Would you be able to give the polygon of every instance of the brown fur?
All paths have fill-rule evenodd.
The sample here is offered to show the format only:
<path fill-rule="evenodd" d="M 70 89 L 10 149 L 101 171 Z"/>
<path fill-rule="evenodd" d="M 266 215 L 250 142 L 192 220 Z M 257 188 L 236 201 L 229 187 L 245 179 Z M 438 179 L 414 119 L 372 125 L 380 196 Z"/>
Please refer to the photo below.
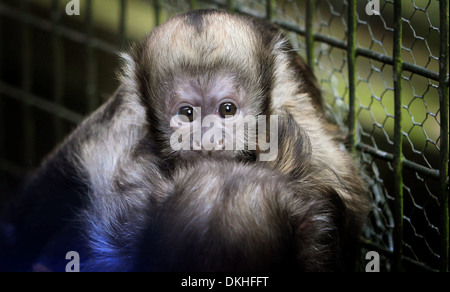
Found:
<path fill-rule="evenodd" d="M 145 40 L 133 48 L 130 55 L 124 54 L 125 63 L 121 76 L 122 85 L 113 97 L 80 125 L 45 163 L 23 190 L 17 209 L 10 210 L 11 217 L 0 226 L 8 226 L 8 240 L 0 243 L 0 269 L 29 270 L 41 258 L 53 258 L 64 265 L 64 254 L 67 242 L 78 243 L 77 250 L 88 249 L 81 257 L 88 259 L 84 269 L 115 271 L 146 270 L 268 270 L 289 267 L 311 271 L 340 269 L 343 261 L 353 258 L 367 211 L 365 191 L 351 155 L 340 148 L 338 136 L 323 117 L 320 92 L 310 71 L 301 59 L 292 52 L 292 48 L 279 29 L 263 20 L 212 10 L 202 10 L 174 17 L 151 32 Z M 199 161 L 186 159 L 170 150 L 168 143 L 171 132 L 167 118 L 167 109 L 175 81 L 190 77 L 206 85 L 213 75 L 232 74 L 247 98 L 243 106 L 252 115 L 279 115 L 279 152 L 273 162 L 257 162 L 259 151 L 236 151 L 231 157 L 211 158 L 206 155 Z M 191 250 L 194 256 L 192 265 L 182 260 Z"/>
<path fill-rule="evenodd" d="M 248 97 L 248 102 L 257 114 L 285 116 L 286 112 L 293 117 L 299 127 L 310 140 L 312 156 L 310 163 L 322 171 L 323 182 L 333 187 L 360 221 L 364 222 L 367 211 L 367 193 L 353 157 L 347 151 L 342 149 L 341 135 L 324 117 L 321 92 L 311 71 L 300 56 L 294 53 L 292 47 L 278 28 L 263 20 L 212 10 L 205 10 L 188 13 L 172 18 L 153 31 L 133 53 L 133 59 L 138 69 L 134 78 L 139 85 L 142 100 L 150 110 L 149 123 L 155 137 L 162 142 L 161 149 L 170 148 L 163 142 L 168 140 L 167 126 L 157 114 L 163 112 L 164 98 L 170 95 L 171 81 L 176 75 L 207 76 L 223 71 L 234 74 L 240 81 Z M 280 170 L 295 167 L 295 151 L 287 141 L 282 147 L 289 150 L 282 159 L 286 165 L 277 164 Z"/>

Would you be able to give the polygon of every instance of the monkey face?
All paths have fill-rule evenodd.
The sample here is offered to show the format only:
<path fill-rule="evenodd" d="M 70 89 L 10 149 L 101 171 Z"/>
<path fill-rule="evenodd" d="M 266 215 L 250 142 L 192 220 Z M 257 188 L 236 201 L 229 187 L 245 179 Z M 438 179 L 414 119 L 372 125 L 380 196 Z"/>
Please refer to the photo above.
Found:
<path fill-rule="evenodd" d="M 284 41 L 279 30 L 275 30 L 270 26 L 262 26 L 252 20 L 219 12 L 204 11 L 200 13 L 182 15 L 171 19 L 154 30 L 140 46 L 135 49 L 131 58 L 134 63 L 128 71 L 133 72 L 132 83 L 138 83 L 137 90 L 148 111 L 148 121 L 152 133 L 159 145 L 161 154 L 171 157 L 183 158 L 201 155 L 235 157 L 254 157 L 260 144 L 256 141 L 260 134 L 255 131 L 267 127 L 252 126 L 259 116 L 270 114 L 272 105 L 271 90 L 274 77 L 275 50 L 280 48 Z"/>
<path fill-rule="evenodd" d="M 170 148 L 175 151 L 184 151 L 183 155 L 190 155 L 185 151 L 193 151 L 193 155 L 211 155 L 215 156 L 232 155 L 235 151 L 244 150 L 255 150 L 253 145 L 249 145 L 248 141 L 253 141 L 247 136 L 255 136 L 256 127 L 246 130 L 244 126 L 246 118 L 250 115 L 251 111 L 245 101 L 245 91 L 241 88 L 231 75 L 222 73 L 208 78 L 179 77 L 175 82 L 173 93 L 168 100 L 165 111 L 166 119 L 170 120 L 170 125 L 173 131 L 170 140 Z"/>
<path fill-rule="evenodd" d="M 213 115 L 229 120 L 237 117 L 245 113 L 246 109 L 244 109 L 245 93 L 240 90 L 237 85 L 232 76 L 228 76 L 224 74 L 220 74 L 211 78 L 192 78 L 187 77 L 177 78 L 173 94 L 168 101 L 166 110 L 169 116 L 174 117 L 183 117 L 187 118 L 188 122 L 193 122 L 194 115 L 202 119 L 206 116 Z M 200 116 L 193 108 L 200 108 L 202 112 Z"/>

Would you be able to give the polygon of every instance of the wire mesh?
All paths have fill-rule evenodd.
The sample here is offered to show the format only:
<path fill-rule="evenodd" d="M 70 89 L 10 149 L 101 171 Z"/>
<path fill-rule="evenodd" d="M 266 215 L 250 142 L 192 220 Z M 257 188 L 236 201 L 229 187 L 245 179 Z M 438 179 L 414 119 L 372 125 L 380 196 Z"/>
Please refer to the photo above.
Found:
<path fill-rule="evenodd" d="M 428 0 L 381 1 L 331 0 L 274 0 L 262 1 L 246 0 L 172 1 L 146 0 L 82 0 L 80 16 L 67 16 L 64 11 L 69 0 L 0 0 L 0 193 L 9 194 L 30 172 L 83 118 L 105 101 L 118 85 L 114 73 L 118 65 L 117 51 L 122 50 L 171 15 L 197 8 L 219 8 L 268 19 L 283 28 L 295 48 L 313 68 L 323 90 L 329 115 L 349 137 L 349 146 L 360 160 L 373 200 L 373 208 L 363 239 L 364 251 L 375 250 L 382 255 L 382 270 L 448 270 L 448 18 L 448 1 Z M 369 15 L 366 9 L 368 7 L 380 9 Z M 362 254 L 361 270 L 365 262 Z"/>

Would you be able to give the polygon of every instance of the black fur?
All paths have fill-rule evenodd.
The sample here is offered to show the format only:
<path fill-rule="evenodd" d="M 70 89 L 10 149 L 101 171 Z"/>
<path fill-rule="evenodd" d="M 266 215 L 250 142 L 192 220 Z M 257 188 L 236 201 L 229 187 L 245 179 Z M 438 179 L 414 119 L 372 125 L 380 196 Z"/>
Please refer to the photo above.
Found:
<path fill-rule="evenodd" d="M 6 221 L 11 227 L 8 237 L 11 241 L 9 246 L 1 247 L 0 252 L 0 269 L 6 269 L 10 271 L 29 271 L 32 267 L 29 263 L 35 263 L 43 250 L 55 237 L 61 237 L 58 233 L 75 219 L 77 210 L 86 199 L 87 187 L 83 182 L 83 176 L 68 158 L 75 149 L 75 145 L 66 145 L 55 154 L 33 177 L 25 186 L 19 201 L 8 212 Z M 65 234 L 66 238 L 60 240 L 69 240 L 75 243 L 80 238 L 79 230 L 74 233 Z M 55 256 L 61 256 L 64 260 L 66 250 L 63 254 L 60 250 L 53 250 Z"/>

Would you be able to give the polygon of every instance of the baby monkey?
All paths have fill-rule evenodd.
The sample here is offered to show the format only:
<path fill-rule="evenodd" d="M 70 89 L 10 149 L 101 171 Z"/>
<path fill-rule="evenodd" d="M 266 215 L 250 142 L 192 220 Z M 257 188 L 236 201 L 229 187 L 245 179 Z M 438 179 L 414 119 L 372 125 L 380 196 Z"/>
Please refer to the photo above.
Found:
<path fill-rule="evenodd" d="M 33 264 L 40 263 L 52 270 L 62 269 L 68 249 L 79 251 L 86 260 L 81 265 L 86 270 L 131 271 L 254 271 L 288 269 L 307 271 L 343 270 L 357 253 L 357 243 L 368 212 L 366 192 L 352 157 L 341 147 L 340 134 L 324 118 L 321 94 L 313 74 L 277 27 L 263 20 L 215 10 L 198 10 L 174 17 L 155 29 L 142 41 L 125 54 L 120 87 L 111 99 L 89 117 L 50 155 L 24 188 L 22 193 L 1 224 L 5 240 L 0 245 L 0 270 L 30 270 Z M 206 127 L 194 125 L 210 117 L 214 135 Z M 249 128 L 248 116 L 264 123 Z M 239 130 L 247 135 L 229 137 Z"/>

